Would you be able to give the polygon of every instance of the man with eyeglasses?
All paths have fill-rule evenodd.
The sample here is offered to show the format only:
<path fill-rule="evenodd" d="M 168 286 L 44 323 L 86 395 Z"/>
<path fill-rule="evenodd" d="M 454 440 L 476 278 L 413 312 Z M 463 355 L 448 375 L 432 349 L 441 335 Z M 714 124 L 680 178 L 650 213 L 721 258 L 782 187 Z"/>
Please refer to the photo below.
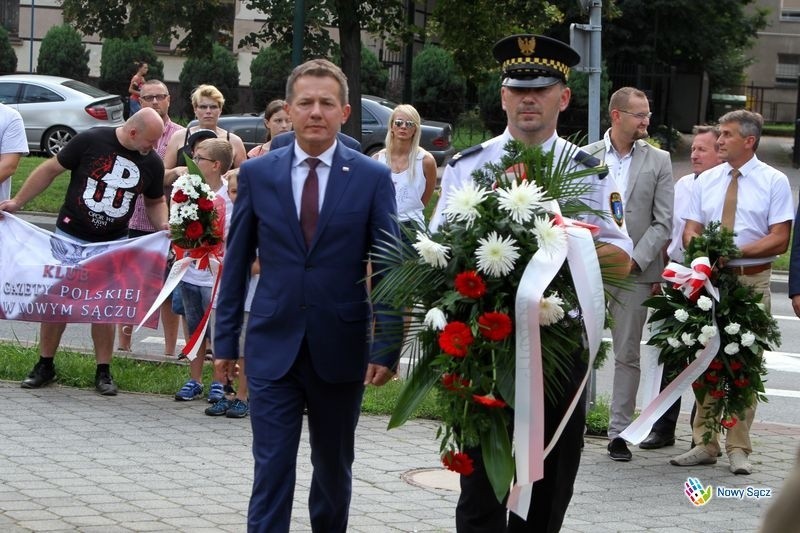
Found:
<path fill-rule="evenodd" d="M 174 133 L 182 129 L 180 125 L 172 122 L 168 114 L 170 103 L 170 95 L 167 87 L 161 80 L 153 79 L 144 82 L 140 87 L 139 101 L 142 108 L 153 108 L 161 118 L 164 124 L 164 130 L 155 147 L 155 151 L 162 160 L 166 151 L 169 141 Z M 179 325 L 179 316 L 172 312 L 171 297 L 160 307 L 160 315 L 165 338 L 165 355 L 171 356 L 175 355 Z M 158 230 L 151 223 L 147 215 L 143 197 L 139 196 L 136 201 L 134 212 L 129 222 L 128 237 L 133 238 L 152 233 Z M 118 326 L 118 351 L 131 351 L 133 325 L 128 324 Z"/>
<path fill-rule="evenodd" d="M 611 296 L 607 304 L 613 317 L 612 336 L 615 364 L 608 435 L 608 454 L 613 461 L 631 461 L 632 455 L 625 441 L 618 435 L 632 422 L 640 376 L 640 346 L 648 311 L 643 302 L 659 288 L 664 265 L 663 250 L 670 239 L 673 213 L 673 181 L 670 154 L 647 143 L 649 119 L 652 115 L 646 93 L 632 87 L 623 87 L 612 94 L 609 104 L 611 126 L 602 139 L 585 147 L 586 151 L 604 160 L 622 193 L 627 229 L 634 245 L 633 253 L 630 260 L 630 284 L 626 287 L 608 287 Z"/>

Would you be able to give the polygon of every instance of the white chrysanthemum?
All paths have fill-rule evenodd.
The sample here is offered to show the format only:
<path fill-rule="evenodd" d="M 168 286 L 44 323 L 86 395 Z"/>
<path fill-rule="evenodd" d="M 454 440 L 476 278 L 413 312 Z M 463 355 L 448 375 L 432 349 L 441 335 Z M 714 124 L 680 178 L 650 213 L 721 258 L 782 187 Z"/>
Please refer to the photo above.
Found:
<path fill-rule="evenodd" d="M 552 256 L 558 254 L 567 244 L 567 234 L 564 228 L 556 225 L 546 216 L 536 217 L 532 231 L 537 240 L 540 249 L 545 253 Z"/>
<path fill-rule="evenodd" d="M 701 310 L 705 311 L 709 311 L 712 307 L 713 303 L 711 299 L 706 296 L 700 296 L 697 301 L 697 305 Z"/>
<path fill-rule="evenodd" d="M 716 326 L 708 325 L 706 325 L 701 328 L 701 334 L 709 338 L 716 336 L 718 332 L 718 330 Z"/>
<path fill-rule="evenodd" d="M 739 344 L 735 342 L 731 342 L 724 347 L 724 352 L 729 355 L 733 355 L 739 352 Z"/>
<path fill-rule="evenodd" d="M 432 240 L 425 234 L 421 232 L 417 232 L 417 242 L 412 245 L 417 251 L 423 261 L 424 262 L 436 268 L 444 268 L 447 264 L 449 248 Z"/>
<path fill-rule="evenodd" d="M 686 322 L 689 318 L 689 314 L 686 310 L 682 309 L 679 309 L 674 312 L 674 316 L 678 321 L 682 322 Z"/>
<path fill-rule="evenodd" d="M 755 335 L 751 332 L 747 331 L 749 332 L 744 332 L 741 336 L 741 345 L 745 347 L 749 347 L 754 343 L 755 339 Z"/>
<path fill-rule="evenodd" d="M 519 183 L 515 180 L 513 180 L 509 189 L 497 189 L 496 192 L 499 198 L 498 203 L 499 207 L 509 213 L 513 221 L 521 224 L 529 221 L 543 196 L 541 189 L 534 183 L 526 181 Z"/>
<path fill-rule="evenodd" d="M 180 208 L 180 217 L 185 220 L 198 220 L 199 216 L 198 215 L 198 207 L 195 203 L 191 205 L 182 205 Z"/>
<path fill-rule="evenodd" d="M 515 260 L 519 258 L 518 247 L 515 240 L 510 237 L 503 238 L 493 231 L 487 237 L 478 240 L 479 246 L 475 253 L 477 260 L 477 269 L 482 272 L 490 276 L 499 277 L 506 275 L 513 269 Z"/>
<path fill-rule="evenodd" d="M 694 345 L 696 341 L 689 333 L 683 333 L 681 336 L 681 340 L 685 346 L 689 347 L 690 346 Z"/>
<path fill-rule="evenodd" d="M 180 214 L 180 204 L 172 203 L 170 207 L 169 220 L 169 225 L 177 225 L 181 224 L 183 220 Z"/>
<path fill-rule="evenodd" d="M 674 348 L 678 348 L 682 347 L 682 343 L 677 339 L 673 337 L 669 337 L 668 339 L 667 337 L 667 341 L 670 346 Z"/>
<path fill-rule="evenodd" d="M 188 175 L 188 177 L 193 187 L 197 187 L 202 185 L 204 183 L 202 177 L 196 174 L 190 174 L 192 175 Z"/>
<path fill-rule="evenodd" d="M 702 346 L 706 346 L 707 345 L 709 341 L 709 337 L 703 334 L 699 334 L 701 335 L 698 335 L 697 340 Z"/>
<path fill-rule="evenodd" d="M 732 335 L 738 334 L 740 330 L 740 324 L 739 324 L 735 322 L 732 322 L 725 326 L 724 330 L 727 334 Z"/>
<path fill-rule="evenodd" d="M 195 200 L 199 199 L 200 195 L 200 194 L 197 189 L 194 188 L 190 188 L 184 191 L 185 193 L 190 199 Z"/>
<path fill-rule="evenodd" d="M 468 182 L 464 187 L 453 190 L 448 196 L 447 205 L 443 213 L 449 221 L 463 221 L 467 222 L 467 228 L 471 227 L 474 221 L 479 215 L 477 208 L 485 199 L 488 195 L 489 191 L 481 187 L 476 187 L 473 182 Z"/>
<path fill-rule="evenodd" d="M 188 175 L 184 174 L 177 177 L 173 184 L 173 189 L 184 191 L 189 188 L 193 188 Z"/>
<path fill-rule="evenodd" d="M 564 318 L 563 301 L 556 292 L 540 300 L 539 315 L 539 321 L 541 325 L 550 325 L 556 323 Z"/>
<path fill-rule="evenodd" d="M 424 321 L 425 326 L 432 329 L 437 330 L 443 330 L 447 324 L 446 316 L 442 310 L 438 308 L 434 307 L 429 310 L 426 314 Z"/>

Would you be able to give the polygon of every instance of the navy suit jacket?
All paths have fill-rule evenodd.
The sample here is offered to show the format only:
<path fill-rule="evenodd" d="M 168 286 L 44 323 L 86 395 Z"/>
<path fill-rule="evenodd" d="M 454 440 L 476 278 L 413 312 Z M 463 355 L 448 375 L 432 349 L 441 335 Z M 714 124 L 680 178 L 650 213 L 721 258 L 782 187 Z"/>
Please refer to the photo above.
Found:
<path fill-rule="evenodd" d="M 389 352 L 385 346 L 392 344 L 388 339 L 380 344 L 370 339 L 373 314 L 364 279 L 369 251 L 378 243 L 389 239 L 387 235 L 399 235 L 394 190 L 388 167 L 338 143 L 335 151 L 316 233 L 309 250 L 305 244 L 292 192 L 291 173 L 294 143 L 243 163 L 239 171 L 238 192 L 231 221 L 216 314 L 215 358 L 236 359 L 251 264 L 258 250 L 261 272 L 249 316 L 245 340 L 245 352 L 248 376 L 279 380 L 291 368 L 298 354 L 303 338 L 307 339 L 313 367 L 321 378 L 334 384 L 362 380 L 369 361 L 393 368 L 399 358 L 399 344 Z M 375 329 L 403 319 L 377 314 Z"/>
<path fill-rule="evenodd" d="M 295 131 L 288 131 L 278 135 L 270 142 L 270 149 L 274 149 L 293 144 L 295 140 Z M 341 143 L 350 148 L 359 152 L 361 152 L 361 143 L 354 138 L 341 132 L 337 132 L 337 140 Z"/>
<path fill-rule="evenodd" d="M 791 247 L 790 264 L 788 288 L 788 296 L 791 297 L 800 293 L 800 210 L 799 206 L 794 223 L 795 230 L 792 239 Z"/>

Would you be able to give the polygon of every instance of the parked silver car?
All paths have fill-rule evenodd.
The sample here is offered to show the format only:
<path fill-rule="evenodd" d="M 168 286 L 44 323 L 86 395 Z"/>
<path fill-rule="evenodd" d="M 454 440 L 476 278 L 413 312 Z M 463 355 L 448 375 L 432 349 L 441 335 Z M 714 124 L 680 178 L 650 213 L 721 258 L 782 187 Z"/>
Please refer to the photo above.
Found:
<path fill-rule="evenodd" d="M 389 127 L 388 123 L 393 109 L 397 104 L 391 101 L 370 95 L 363 95 L 361 100 L 362 106 L 361 128 L 362 140 L 362 152 L 368 155 L 372 155 L 384 147 L 385 138 Z M 233 115 L 224 115 L 219 118 L 218 126 L 237 135 L 242 139 L 247 150 L 263 143 L 266 137 L 266 129 L 262 113 L 256 113 Z M 456 152 L 452 143 L 452 127 L 449 123 L 422 120 L 420 146 L 431 153 L 440 167 Z M 197 121 L 192 121 L 189 126 L 197 125 Z"/>
<path fill-rule="evenodd" d="M 32 74 L 0 75 L 0 102 L 17 110 L 23 118 L 29 150 L 33 152 L 43 152 L 49 156 L 54 155 L 75 135 L 96 126 L 118 126 L 124 123 L 123 110 L 123 102 L 119 96 L 110 94 L 82 82 L 67 78 Z"/>

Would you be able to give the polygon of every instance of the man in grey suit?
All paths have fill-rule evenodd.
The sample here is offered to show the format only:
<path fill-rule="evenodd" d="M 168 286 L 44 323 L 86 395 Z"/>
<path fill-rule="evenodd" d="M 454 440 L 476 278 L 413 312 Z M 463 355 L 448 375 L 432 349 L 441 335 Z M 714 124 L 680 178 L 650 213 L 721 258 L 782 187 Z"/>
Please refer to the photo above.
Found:
<path fill-rule="evenodd" d="M 630 461 L 632 454 L 619 434 L 632 422 L 640 376 L 640 345 L 647 316 L 647 308 L 642 304 L 658 286 L 664 266 L 663 250 L 670 238 L 673 208 L 673 180 L 669 153 L 654 147 L 643 140 L 648 136 L 647 128 L 652 114 L 646 94 L 632 87 L 622 87 L 611 96 L 609 104 L 611 127 L 604 135 L 604 139 L 591 144 L 584 149 L 604 161 L 622 192 L 627 230 L 634 244 L 630 268 L 630 287 L 610 289 L 609 309 L 614 319 L 612 330 L 615 364 L 611 404 L 611 416 L 608 432 L 609 439 L 608 452 L 612 460 L 619 461 Z"/>

